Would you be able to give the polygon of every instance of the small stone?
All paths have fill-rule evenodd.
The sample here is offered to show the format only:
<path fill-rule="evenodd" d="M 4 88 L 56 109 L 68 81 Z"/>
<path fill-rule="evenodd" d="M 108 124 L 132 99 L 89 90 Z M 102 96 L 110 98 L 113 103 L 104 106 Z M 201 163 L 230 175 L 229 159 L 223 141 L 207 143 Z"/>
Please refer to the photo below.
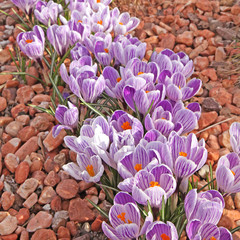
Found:
<path fill-rule="evenodd" d="M 22 198 L 27 199 L 36 189 L 38 185 L 38 181 L 34 178 L 30 178 L 28 179 L 22 184 L 20 186 L 17 191 L 17 192 Z"/>
<path fill-rule="evenodd" d="M 44 89 L 41 83 L 38 84 L 34 85 L 33 84 L 32 89 L 38 94 L 39 94 L 45 91 L 44 90 Z"/>
<path fill-rule="evenodd" d="M 28 102 L 33 98 L 35 94 L 31 87 L 27 85 L 28 86 L 24 86 L 18 89 L 17 91 L 17 95 L 16 100 L 20 103 L 24 103 L 24 104 Z"/>
<path fill-rule="evenodd" d="M 202 11 L 211 12 L 213 10 L 211 4 L 208 0 L 197 0 L 196 4 L 197 8 L 201 9 Z"/>
<path fill-rule="evenodd" d="M 198 70 L 202 71 L 202 70 L 206 69 L 209 65 L 209 61 L 207 57 L 205 57 L 197 56 L 194 60 L 195 69 Z"/>
<path fill-rule="evenodd" d="M 65 211 L 64 210 L 56 212 L 52 221 L 52 226 L 53 230 L 57 230 L 60 226 L 65 226 L 66 224 L 66 222 L 69 217 L 68 211 Z"/>
<path fill-rule="evenodd" d="M 218 78 L 217 77 L 216 70 L 213 68 L 208 68 L 206 69 L 205 69 L 202 71 L 201 72 L 202 75 L 205 76 L 209 77 L 212 81 L 217 81 Z"/>
<path fill-rule="evenodd" d="M 13 138 L 11 139 L 7 142 L 7 143 L 3 145 L 1 149 L 2 155 L 4 157 L 9 153 L 15 153 L 17 151 L 21 144 L 21 140 L 18 138 Z"/>
<path fill-rule="evenodd" d="M 23 145 L 19 148 L 15 154 L 19 157 L 20 161 L 21 161 L 25 159 L 27 155 L 29 155 L 33 152 L 37 151 L 39 147 L 38 144 L 38 138 L 39 137 L 35 136 L 33 137 L 32 137 Z"/>
<path fill-rule="evenodd" d="M 30 217 L 30 213 L 28 209 L 26 208 L 21 208 L 16 216 L 16 217 L 18 221 L 18 225 L 23 225 L 29 218 Z"/>
<path fill-rule="evenodd" d="M 29 240 L 29 233 L 25 230 L 24 229 L 21 233 L 20 240 Z"/>
<path fill-rule="evenodd" d="M 234 199 L 234 203 L 237 210 L 238 209 L 239 211 L 240 207 L 240 192 L 237 192 L 235 195 Z"/>
<path fill-rule="evenodd" d="M 63 143 L 63 139 L 66 135 L 66 134 L 65 130 L 61 130 L 61 131 L 55 139 L 52 135 L 52 129 L 44 140 L 43 143 L 43 144 L 46 148 L 48 152 L 50 152 L 55 149 Z"/>
<path fill-rule="evenodd" d="M 68 213 L 69 211 L 69 217 L 71 221 L 78 221 L 79 223 L 83 223 L 87 221 L 92 221 L 95 219 L 95 215 L 93 211 L 87 206 L 87 200 L 83 200 L 79 198 L 77 198 L 72 200 L 71 199 L 69 206 Z"/>
<path fill-rule="evenodd" d="M 65 240 L 70 239 L 71 239 L 70 232 L 68 229 L 62 226 L 61 225 L 58 229 L 57 234 L 59 239 L 64 238 Z"/>
<path fill-rule="evenodd" d="M 21 122 L 24 126 L 29 124 L 30 120 L 30 119 L 29 115 L 21 115 L 16 117 L 16 121 Z"/>
<path fill-rule="evenodd" d="M 80 181 L 79 184 L 79 191 L 80 193 L 83 192 L 93 186 L 94 186 L 94 183 L 90 182 L 88 183 L 84 181 Z"/>
<path fill-rule="evenodd" d="M 47 204 L 51 202 L 52 200 L 56 195 L 56 193 L 54 189 L 50 186 L 45 186 L 47 187 L 44 187 L 39 198 L 38 203 L 41 204 Z"/>
<path fill-rule="evenodd" d="M 13 118 L 11 117 L 0 117 L 0 127 L 2 127 L 8 124 L 13 121 Z"/>
<path fill-rule="evenodd" d="M 227 196 L 225 197 L 224 198 L 225 204 L 225 208 L 231 210 L 235 209 L 234 203 L 232 197 L 231 196 Z"/>
<path fill-rule="evenodd" d="M 66 165 L 66 155 L 63 153 L 59 153 L 61 154 L 57 154 L 54 158 L 53 161 L 59 165 L 61 168 L 65 163 Z"/>
<path fill-rule="evenodd" d="M 7 106 L 7 102 L 5 98 L 4 97 L 0 97 L 0 112 L 5 110 Z"/>
<path fill-rule="evenodd" d="M 236 5 L 238 4 L 234 5 L 233 5 L 231 9 L 231 13 L 234 15 L 239 15 L 240 13 L 240 5 Z"/>
<path fill-rule="evenodd" d="M 240 105 L 240 89 L 237 89 L 234 94 L 233 97 L 233 102 L 239 109 Z"/>
<path fill-rule="evenodd" d="M 33 207 L 32 206 L 36 203 L 37 203 L 38 199 L 38 197 L 36 193 L 32 193 L 23 204 L 23 206 L 29 209 Z"/>
<path fill-rule="evenodd" d="M 4 218 L 4 220 L 0 222 L 0 235 L 7 235 L 11 234 L 16 230 L 17 226 L 17 218 L 14 216 L 8 215 L 8 216 Z"/>
<path fill-rule="evenodd" d="M 218 102 L 216 102 L 214 98 L 208 97 L 206 98 L 204 98 L 202 105 L 203 109 L 207 112 L 214 111 L 218 112 L 220 111 L 222 107 L 221 106 Z"/>
<path fill-rule="evenodd" d="M 51 204 L 50 205 L 52 210 L 56 212 L 61 210 L 62 208 L 61 207 L 62 201 L 61 203 L 61 198 L 59 196 L 55 196 L 51 202 Z"/>
<path fill-rule="evenodd" d="M 33 171 L 32 177 L 38 180 L 39 184 L 42 185 L 43 185 L 44 181 L 45 177 L 46 179 L 46 174 L 42 171 L 35 171 L 34 173 Z"/>
<path fill-rule="evenodd" d="M 237 34 L 237 32 L 229 28 L 217 27 L 216 29 L 217 33 L 224 39 L 227 40 L 232 40 L 232 41 L 236 38 Z"/>
<path fill-rule="evenodd" d="M 206 179 L 206 177 L 209 173 L 209 167 L 207 164 L 203 166 L 198 172 L 200 176 L 204 179 Z"/>
<path fill-rule="evenodd" d="M 36 136 L 38 132 L 34 127 L 30 126 L 27 126 L 25 127 L 19 131 L 17 136 L 21 139 L 21 141 L 25 142 L 29 140 L 31 137 Z"/>
<path fill-rule="evenodd" d="M 45 240 L 57 240 L 56 236 L 54 232 L 55 231 L 53 231 L 49 229 L 40 229 L 36 231 L 33 235 L 31 239 L 32 240 L 40 240 L 38 239 Z"/>
<path fill-rule="evenodd" d="M 25 106 L 27 105 L 21 104 L 19 104 L 17 105 L 11 109 L 11 113 L 13 118 L 16 118 L 20 113 L 24 113 L 24 114 L 28 113 L 29 107 Z"/>
<path fill-rule="evenodd" d="M 226 55 L 225 51 L 223 47 L 219 47 L 216 49 L 215 56 L 215 61 L 218 62 L 222 62 L 226 59 Z"/>
<path fill-rule="evenodd" d="M 62 181 L 57 185 L 56 191 L 59 196 L 65 199 L 70 199 L 76 196 L 76 195 L 78 191 L 79 187 L 76 181 L 72 179 L 66 179 Z"/>
<path fill-rule="evenodd" d="M 74 236 L 77 234 L 77 228 L 74 222 L 75 221 L 71 221 L 67 222 L 66 226 L 69 230 L 71 235 Z"/>
<path fill-rule="evenodd" d="M 86 193 L 88 195 L 93 195 L 98 196 L 98 192 L 96 187 L 92 187 L 88 189 L 87 188 Z"/>
<path fill-rule="evenodd" d="M 85 222 L 82 227 L 85 232 L 90 232 L 91 230 L 90 224 L 87 222 Z"/>
<path fill-rule="evenodd" d="M 223 147 L 228 148 L 230 150 L 232 149 L 230 141 L 230 134 L 228 130 L 226 131 L 225 131 L 220 135 L 219 135 L 218 139 L 219 137 L 219 144 Z"/>
<path fill-rule="evenodd" d="M 56 172 L 54 171 L 50 171 L 44 181 L 44 183 L 45 185 L 53 187 L 60 182 L 60 178 Z"/>
<path fill-rule="evenodd" d="M 193 32 L 189 31 L 187 31 L 183 32 L 184 33 L 178 35 L 176 38 L 176 42 L 179 43 L 186 44 L 184 45 L 191 46 L 193 43 Z"/>
<path fill-rule="evenodd" d="M 4 159 L 4 161 L 5 165 L 10 172 L 14 173 L 16 169 L 17 168 L 19 163 L 19 159 L 15 154 L 11 153 L 9 153 L 9 155 L 8 153 Z"/>
<path fill-rule="evenodd" d="M 102 228 L 101 228 L 103 220 L 104 222 L 105 220 L 100 214 L 94 221 L 91 225 L 91 230 L 95 232 L 101 231 Z"/>
<path fill-rule="evenodd" d="M 195 48 L 189 55 L 190 58 L 192 59 L 198 56 L 199 56 L 199 54 L 206 50 L 208 47 L 208 41 L 206 40 L 204 40 L 202 44 Z"/>
<path fill-rule="evenodd" d="M 7 125 L 5 129 L 6 133 L 8 133 L 10 136 L 15 137 L 16 137 L 18 133 L 23 127 L 22 123 L 17 121 L 13 121 L 11 122 Z"/>
<path fill-rule="evenodd" d="M 50 227 L 52 222 L 52 215 L 46 212 L 42 211 L 41 211 L 37 213 L 29 222 L 26 229 L 29 232 L 34 232 L 39 229 L 46 228 Z"/>
<path fill-rule="evenodd" d="M 173 34 L 169 33 L 165 33 L 167 34 L 164 34 L 162 38 L 161 37 L 160 47 L 165 48 L 171 49 L 172 50 L 174 48 L 175 44 L 176 38 Z"/>
<path fill-rule="evenodd" d="M 231 104 L 232 100 L 232 94 L 228 92 L 225 88 L 219 87 L 216 87 L 212 88 L 209 92 L 209 96 L 213 98 L 221 105 L 222 105 L 222 106 L 226 104 L 226 103 Z"/>
<path fill-rule="evenodd" d="M 30 168 L 28 163 L 24 161 L 20 163 L 16 169 L 15 174 L 15 179 L 16 183 L 21 184 L 27 179 L 29 172 Z"/>
<path fill-rule="evenodd" d="M 49 123 L 48 119 L 44 118 L 40 116 L 36 117 L 31 121 L 30 126 L 31 126 L 38 130 L 39 131 L 44 131 L 48 129 L 50 123 Z"/>
<path fill-rule="evenodd" d="M 14 203 L 15 199 L 15 195 L 12 193 L 5 191 L 7 192 L 3 192 L 1 198 L 1 202 L 2 208 L 5 210 L 9 210 L 7 209 L 11 208 Z"/>
<path fill-rule="evenodd" d="M 202 113 L 198 123 L 199 125 L 199 129 L 203 129 L 208 126 L 215 122 L 218 116 L 217 112 L 213 111 L 209 112 L 204 112 Z"/>
<path fill-rule="evenodd" d="M 35 96 L 34 96 L 31 101 L 37 103 L 47 102 L 51 102 L 51 97 L 49 95 L 39 94 Z"/>
<path fill-rule="evenodd" d="M 0 65 L 2 66 L 10 60 L 11 60 L 11 56 L 9 51 L 6 47 L 6 49 L 0 51 Z"/>
<path fill-rule="evenodd" d="M 32 66 L 31 67 L 27 69 L 26 73 L 29 74 L 28 76 L 27 74 L 26 77 L 27 85 L 31 86 L 38 82 L 37 78 L 36 80 L 37 77 L 38 79 L 39 75 L 37 68 L 36 70 L 36 67 Z M 33 75 L 31 76 L 30 76 L 29 75 Z M 34 77 L 36 77 L 35 79 Z M 32 76 L 35 76 L 33 77 Z"/>

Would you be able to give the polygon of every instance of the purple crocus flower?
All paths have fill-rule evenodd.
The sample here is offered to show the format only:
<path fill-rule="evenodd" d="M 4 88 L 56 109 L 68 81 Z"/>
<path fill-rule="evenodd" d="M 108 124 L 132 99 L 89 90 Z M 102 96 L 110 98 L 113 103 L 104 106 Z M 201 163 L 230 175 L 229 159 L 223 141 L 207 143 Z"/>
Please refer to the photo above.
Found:
<path fill-rule="evenodd" d="M 173 171 L 177 179 L 180 180 L 184 178 L 187 178 L 197 171 L 206 163 L 207 157 L 207 150 L 205 147 L 205 143 L 204 139 L 202 139 L 198 142 L 196 135 L 192 133 L 187 136 L 188 137 L 180 136 L 174 132 L 172 132 L 169 137 L 169 148 L 171 153 L 173 165 Z"/>
<path fill-rule="evenodd" d="M 36 7 L 34 11 L 34 14 L 38 21 L 39 21 L 45 25 L 48 26 L 48 24 L 52 25 L 53 24 L 57 24 L 57 20 L 58 16 L 63 10 L 62 5 L 56 3 L 51 0 L 48 2 L 38 1 L 36 5 Z"/>
<path fill-rule="evenodd" d="M 189 222 L 186 227 L 186 232 L 190 240 L 202 240 L 206 239 L 215 240 L 233 240 L 232 235 L 230 232 L 230 231 L 223 227 L 219 227 L 219 228 L 215 225 L 211 223 L 206 223 L 202 225 L 201 221 L 196 219 Z"/>
<path fill-rule="evenodd" d="M 79 112 L 77 107 L 70 102 L 68 102 L 68 107 L 67 107 L 63 105 L 58 105 L 58 106 L 55 112 L 55 118 L 62 124 L 60 125 L 55 125 L 53 128 L 53 132 L 52 130 L 53 137 L 55 137 L 59 134 L 62 129 L 71 130 L 73 133 L 73 129 L 77 127 L 79 118 Z"/>
<path fill-rule="evenodd" d="M 172 222 L 167 221 L 167 223 L 165 223 L 160 221 L 156 221 L 149 225 L 146 234 L 146 240 L 171 240 L 178 240 L 178 234 L 176 228 Z"/>
<path fill-rule="evenodd" d="M 38 62 L 42 68 L 41 58 L 42 60 L 44 50 L 45 40 L 44 32 L 41 27 L 37 26 L 33 26 L 33 31 L 27 32 L 22 32 L 18 34 L 17 38 L 17 42 L 22 52 L 28 56 L 29 58 L 34 60 Z"/>
<path fill-rule="evenodd" d="M 215 190 L 211 190 L 204 192 L 197 193 L 197 189 L 193 189 L 191 190 L 190 190 L 185 199 L 184 204 L 186 216 L 189 222 L 190 221 L 196 219 L 201 221 L 202 224 L 209 223 L 216 225 L 219 221 L 222 215 L 225 204 L 224 200 L 222 196 L 219 192 Z"/>
<path fill-rule="evenodd" d="M 125 86 L 125 82 L 120 75 L 116 69 L 112 67 L 108 66 L 104 68 L 103 73 L 102 73 L 104 77 L 106 82 L 106 86 L 105 91 L 110 97 L 116 98 L 120 100 L 122 100 L 122 95 L 123 87 Z"/>
<path fill-rule="evenodd" d="M 145 54 L 146 48 L 146 43 L 143 43 L 141 42 L 137 39 L 133 38 L 129 35 L 126 37 L 122 37 L 124 36 L 118 37 L 114 40 L 113 44 L 115 59 L 121 64 L 125 66 L 126 66 L 129 61 L 134 58 L 138 58 L 141 60 L 142 60 Z"/>
<path fill-rule="evenodd" d="M 14 4 L 24 12 L 28 15 L 29 15 L 33 12 L 32 11 L 34 8 L 38 0 L 11 0 L 13 3 Z"/>
<path fill-rule="evenodd" d="M 163 196 L 166 204 L 167 199 L 173 194 L 176 188 L 176 182 L 169 167 L 163 164 L 156 166 L 149 171 L 145 170 L 141 170 L 137 172 L 134 178 L 132 190 L 132 195 L 136 202 L 145 205 L 149 202 L 151 206 L 157 208 L 161 208 Z"/>
<path fill-rule="evenodd" d="M 191 109 L 181 108 L 183 107 L 177 108 L 173 108 L 171 103 L 167 100 L 164 100 L 160 102 L 151 115 L 147 113 L 145 120 L 145 128 L 148 130 L 155 129 L 157 130 L 165 136 L 168 136 L 173 130 L 179 133 L 180 134 L 184 134 L 189 132 L 193 130 L 197 125 L 198 118 L 198 114 L 197 109 L 194 109 L 195 112 L 191 111 Z"/>
<path fill-rule="evenodd" d="M 140 121 L 129 114 L 121 110 L 116 110 L 118 111 L 115 111 L 109 121 L 110 127 L 112 127 L 118 132 L 128 131 L 132 135 L 135 140 L 135 144 L 136 144 L 140 141 L 143 136 L 144 132 L 143 127 Z M 111 139 L 111 134 L 110 137 Z"/>
<path fill-rule="evenodd" d="M 229 131 L 230 135 L 230 139 L 231 145 L 233 149 L 233 151 L 239 155 L 240 157 L 240 123 L 238 122 L 234 122 L 230 127 Z"/>
<path fill-rule="evenodd" d="M 159 82 L 163 82 L 165 78 L 168 77 L 170 78 L 174 73 L 180 72 L 187 78 L 191 76 L 194 70 L 193 61 L 189 59 L 188 55 L 187 55 L 183 52 L 175 53 L 171 50 L 170 49 L 166 49 L 160 52 L 161 53 L 153 52 L 153 53 L 151 57 L 151 61 L 156 62 L 158 65 L 160 69 L 161 75 L 160 73 Z"/>
<path fill-rule="evenodd" d="M 54 24 L 47 29 L 47 37 L 50 43 L 52 44 L 58 55 L 62 57 L 67 52 L 70 42 L 70 30 L 68 26 L 67 25 L 63 25 L 59 26 L 55 24 Z"/>
<path fill-rule="evenodd" d="M 220 191 L 224 193 L 235 193 L 240 192 L 240 160 L 239 156 L 235 153 L 230 153 L 225 156 L 223 156 L 219 159 L 216 171 L 216 175 L 217 185 Z"/>
<path fill-rule="evenodd" d="M 128 12 L 120 13 L 119 9 L 117 7 L 113 9 L 111 13 L 112 17 L 112 21 L 113 29 L 115 36 L 120 35 L 124 35 L 128 32 L 132 31 L 133 30 L 139 25 L 140 21 L 138 18 L 134 17 L 130 17 L 130 15 Z"/>
<path fill-rule="evenodd" d="M 104 222 L 102 224 L 102 229 L 104 233 L 109 239 L 114 240 L 130 240 L 134 238 L 138 238 L 138 236 L 145 234 L 146 230 L 153 220 L 153 217 L 151 213 L 148 214 L 142 227 L 140 227 L 141 216 L 140 211 L 136 203 L 132 197 L 127 193 L 123 192 L 119 192 L 114 199 L 114 204 L 111 208 L 109 212 L 109 219 L 111 226 Z"/>
<path fill-rule="evenodd" d="M 88 50 L 85 46 L 84 47 L 79 41 L 71 51 L 70 50 L 71 58 L 74 60 L 79 60 L 81 57 L 88 56 L 90 57 L 90 54 Z"/>
<path fill-rule="evenodd" d="M 110 6 L 108 5 L 113 1 L 111 0 L 88 0 L 88 2 L 93 10 L 96 12 L 100 11 L 106 7 L 106 6 Z"/>
<path fill-rule="evenodd" d="M 107 5 L 105 8 L 95 13 L 93 13 L 92 18 L 92 26 L 91 30 L 95 33 L 100 32 L 104 32 L 109 33 L 111 32 L 113 27 L 110 20 L 111 19 L 109 7 Z"/>

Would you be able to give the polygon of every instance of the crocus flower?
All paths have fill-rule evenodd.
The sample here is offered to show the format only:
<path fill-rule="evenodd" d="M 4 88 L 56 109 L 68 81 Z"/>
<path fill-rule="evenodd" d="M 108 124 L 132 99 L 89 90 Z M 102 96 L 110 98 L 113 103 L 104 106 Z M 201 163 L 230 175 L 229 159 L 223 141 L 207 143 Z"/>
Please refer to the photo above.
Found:
<path fill-rule="evenodd" d="M 82 45 L 79 41 L 71 51 L 70 50 L 71 58 L 74 60 L 79 60 L 81 57 L 86 56 L 90 56 L 90 54 L 86 47 Z"/>
<path fill-rule="evenodd" d="M 146 43 L 143 43 L 141 42 L 137 39 L 133 38 L 129 35 L 126 37 L 118 37 L 114 40 L 113 44 L 115 59 L 121 64 L 125 66 L 126 66 L 129 61 L 134 58 L 138 58 L 141 60 L 142 60 L 145 54 L 146 47 Z"/>
<path fill-rule="evenodd" d="M 48 2 L 38 1 L 35 8 L 34 13 L 34 14 L 37 19 L 38 20 L 45 25 L 48 26 L 48 24 L 52 25 L 53 24 L 57 24 L 57 20 L 58 16 L 63 10 L 62 5 L 56 3 L 51 0 Z"/>
<path fill-rule="evenodd" d="M 141 122 L 136 118 L 135 118 L 129 114 L 121 110 L 116 110 L 118 111 L 115 111 L 110 119 L 109 123 L 111 127 L 112 127 L 118 132 L 128 131 L 132 135 L 135 140 L 136 145 L 137 144 L 143 136 L 144 131 Z M 111 134 L 110 137 L 111 139 Z"/>
<path fill-rule="evenodd" d="M 45 39 L 44 32 L 41 27 L 37 26 L 33 26 L 33 31 L 27 32 L 21 32 L 17 37 L 17 42 L 22 52 L 27 55 L 30 59 L 32 59 L 36 61 L 42 66 L 41 60 L 43 56 L 45 41 Z"/>
<path fill-rule="evenodd" d="M 55 138 L 58 135 L 62 129 L 71 130 L 73 133 L 73 129 L 77 127 L 79 118 L 79 112 L 77 107 L 75 106 L 70 102 L 68 102 L 68 107 L 67 107 L 63 105 L 58 105 L 58 106 L 55 112 L 55 116 L 59 123 L 60 121 L 61 125 L 58 125 L 60 124 L 54 126 L 53 129 L 52 133 Z"/>
<path fill-rule="evenodd" d="M 153 217 L 151 213 L 148 214 L 142 227 L 142 229 L 140 225 L 141 216 L 140 211 L 133 198 L 127 193 L 123 192 L 119 192 L 114 199 L 114 204 L 111 208 L 109 212 L 109 219 L 111 226 L 104 222 L 102 224 L 102 229 L 104 233 L 109 239 L 114 240 L 130 240 L 134 238 L 138 238 L 138 236 L 145 234 L 146 230 L 153 220 Z"/>
<path fill-rule="evenodd" d="M 230 139 L 231 145 L 233 149 L 233 151 L 239 155 L 240 157 L 240 123 L 238 122 L 233 122 L 231 126 L 229 131 L 230 135 Z"/>
<path fill-rule="evenodd" d="M 171 240 L 178 240 L 178 234 L 176 228 L 172 222 L 167 221 L 167 223 L 165 223 L 160 221 L 156 221 L 149 225 L 146 234 L 146 240 Z"/>
<path fill-rule="evenodd" d="M 169 167 L 163 164 L 156 166 L 149 171 L 145 170 L 141 170 L 137 172 L 134 178 L 134 183 L 132 189 L 132 195 L 135 201 L 146 206 L 149 200 L 150 206 L 157 208 L 161 208 L 162 204 L 162 200 L 164 196 L 165 204 L 169 197 L 173 194 L 176 188 L 176 182 Z"/>
<path fill-rule="evenodd" d="M 191 131 L 197 126 L 198 115 L 199 114 L 190 110 L 192 109 L 181 108 L 175 109 L 173 108 L 171 103 L 167 100 L 162 100 L 154 110 L 152 114 L 147 114 L 145 120 L 145 128 L 148 130 L 155 129 L 157 130 L 165 136 L 168 136 L 173 130 L 181 134 L 187 133 Z M 197 111 L 196 109 L 193 110 Z"/>
<path fill-rule="evenodd" d="M 111 0 L 88 0 L 88 2 L 93 10 L 96 12 L 100 11 L 106 7 L 106 6 L 110 6 L 108 5 L 113 1 Z"/>
<path fill-rule="evenodd" d="M 122 95 L 123 87 L 125 86 L 125 82 L 120 75 L 116 69 L 112 67 L 108 66 L 104 68 L 103 73 L 102 73 L 104 77 L 106 82 L 106 86 L 105 91 L 110 97 L 116 98 L 120 100 L 122 100 L 123 96 Z"/>
<path fill-rule="evenodd" d="M 201 221 L 202 224 L 209 223 L 216 225 L 219 221 L 222 215 L 225 204 L 224 200 L 222 196 L 219 192 L 215 190 L 211 190 L 204 192 L 197 193 L 197 189 L 193 189 L 191 190 L 190 190 L 185 199 L 184 204 L 186 216 L 189 222 L 190 221 L 196 219 Z"/>
<path fill-rule="evenodd" d="M 55 24 L 54 24 L 47 29 L 47 37 L 49 41 L 53 46 L 59 56 L 60 54 L 61 58 L 67 52 L 70 42 L 70 30 L 68 26 L 67 25 L 63 25 L 59 26 Z"/>
<path fill-rule="evenodd" d="M 28 15 L 29 15 L 33 12 L 32 11 L 34 8 L 38 0 L 11 0 L 13 3 L 14 4 Z"/>
<path fill-rule="evenodd" d="M 220 191 L 224 193 L 236 193 L 240 191 L 240 161 L 239 156 L 235 153 L 230 153 L 225 156 L 223 156 L 219 159 L 216 171 L 216 175 L 217 185 Z"/>
<path fill-rule="evenodd" d="M 233 240 L 232 235 L 230 232 L 230 231 L 223 227 L 219 227 L 219 228 L 215 225 L 211 223 L 206 223 L 202 225 L 201 221 L 199 220 L 193 220 L 189 222 L 186 227 L 186 232 L 190 240 L 202 240 L 206 239 L 215 240 Z"/>
<path fill-rule="evenodd" d="M 186 178 L 190 176 L 195 172 L 199 170 L 206 162 L 207 158 L 207 150 L 205 147 L 205 143 L 204 139 L 202 139 L 198 142 L 196 135 L 192 133 L 187 136 L 188 137 L 182 136 L 183 137 L 180 136 L 176 133 L 172 132 L 169 137 L 169 148 L 171 153 L 173 164 L 173 171 L 176 177 L 180 180 L 184 178 Z"/>
<path fill-rule="evenodd" d="M 120 13 L 119 9 L 117 7 L 113 9 L 111 13 L 112 17 L 112 20 L 113 30 L 115 34 L 115 36 L 120 35 L 124 35 L 128 32 L 129 32 L 133 30 L 139 25 L 140 21 L 138 18 L 134 17 L 130 17 L 129 13 L 128 12 Z"/>

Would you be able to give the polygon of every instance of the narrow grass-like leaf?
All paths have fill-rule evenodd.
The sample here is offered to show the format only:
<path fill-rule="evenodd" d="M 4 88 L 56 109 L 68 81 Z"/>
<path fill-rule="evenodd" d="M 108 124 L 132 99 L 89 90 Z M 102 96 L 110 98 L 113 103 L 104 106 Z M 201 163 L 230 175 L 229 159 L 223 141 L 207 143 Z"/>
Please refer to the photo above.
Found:
<path fill-rule="evenodd" d="M 165 222 L 165 199 L 163 195 L 162 198 L 162 206 L 160 212 L 161 221 Z"/>
<path fill-rule="evenodd" d="M 36 106 L 38 105 L 29 104 L 27 105 L 36 109 L 49 114 L 53 116 L 55 116 L 54 112 L 51 111 L 53 110 L 46 109 L 42 107 Z"/>
<path fill-rule="evenodd" d="M 52 83 L 54 90 L 55 90 L 60 102 L 60 103 L 64 105 L 65 101 L 65 100 L 59 90 L 55 83 L 50 75 L 49 76 L 50 82 Z"/>
<path fill-rule="evenodd" d="M 232 233 L 232 234 L 240 230 L 240 226 L 237 227 L 229 231 Z"/>
<path fill-rule="evenodd" d="M 97 183 L 95 184 L 101 187 L 107 188 L 116 192 L 117 192 L 121 191 L 113 187 L 111 187 L 107 185 L 101 184 L 97 184 Z"/>
<path fill-rule="evenodd" d="M 102 215 L 108 219 L 109 219 L 109 217 L 107 213 L 102 209 L 98 206 L 92 201 L 90 199 L 86 198 L 86 200 L 96 208 Z"/>
<path fill-rule="evenodd" d="M 204 188 L 216 180 L 216 178 L 213 179 L 202 187 L 202 188 L 199 189 L 198 192 L 202 191 Z"/>
<path fill-rule="evenodd" d="M 188 221 L 186 220 L 188 219 L 185 219 L 181 226 L 180 225 L 178 234 L 179 240 L 180 238 L 182 233 L 186 226 Z"/>

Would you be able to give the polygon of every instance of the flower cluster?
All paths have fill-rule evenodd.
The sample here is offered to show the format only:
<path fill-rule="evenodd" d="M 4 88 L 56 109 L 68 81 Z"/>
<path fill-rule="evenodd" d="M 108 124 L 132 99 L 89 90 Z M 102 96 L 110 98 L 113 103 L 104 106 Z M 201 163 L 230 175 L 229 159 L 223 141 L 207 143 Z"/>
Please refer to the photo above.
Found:
<path fill-rule="evenodd" d="M 223 195 L 240 192 L 240 123 L 233 123 L 230 130 L 232 148 L 234 152 L 220 158 L 216 172 L 217 189 L 198 193 L 197 189 L 193 189 L 189 179 L 192 175 L 202 168 L 208 158 L 204 139 L 199 140 L 191 131 L 195 129 L 201 114 L 201 106 L 195 102 L 185 103 L 199 91 L 202 84 L 200 79 L 189 79 L 194 70 L 192 60 L 183 52 L 175 53 L 167 48 L 159 53 L 154 51 L 148 63 L 144 58 L 147 45 L 128 33 L 139 25 L 140 20 L 109 6 L 112 0 L 66 0 L 64 6 L 51 1 L 11 0 L 28 15 L 33 14 L 43 26 L 33 26 L 33 31 L 20 33 L 16 39 L 22 52 L 43 66 L 42 61 L 48 62 L 43 55 L 49 54 L 53 62 L 48 67 L 56 91 L 56 83 L 61 82 L 66 84 L 67 93 L 63 96 L 58 96 L 58 100 L 63 100 L 55 109 L 54 113 L 59 124 L 54 127 L 52 132 L 54 138 L 64 129 L 70 134 L 64 138 L 65 145 L 77 155 L 76 162 L 70 162 L 62 167 L 75 179 L 98 183 L 107 192 L 106 179 L 110 189 L 117 191 L 109 215 L 110 225 L 103 221 L 102 229 L 108 238 L 115 240 L 137 239 L 144 235 L 146 240 L 178 240 L 185 226 L 189 240 L 232 240 L 232 235 L 228 230 L 217 226 L 222 214 L 224 206 Z M 65 60 L 71 58 L 70 62 Z"/>

